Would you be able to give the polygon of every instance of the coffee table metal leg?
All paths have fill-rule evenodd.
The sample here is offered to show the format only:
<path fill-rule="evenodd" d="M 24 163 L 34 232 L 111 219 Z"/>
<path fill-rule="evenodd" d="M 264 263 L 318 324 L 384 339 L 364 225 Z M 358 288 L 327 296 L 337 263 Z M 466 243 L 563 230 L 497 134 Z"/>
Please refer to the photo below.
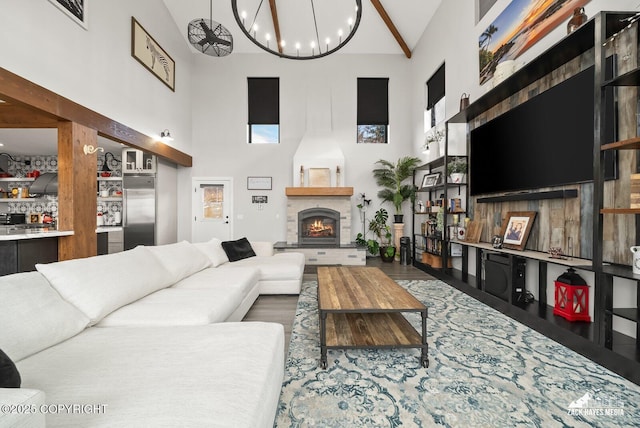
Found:
<path fill-rule="evenodd" d="M 322 369 L 326 369 L 327 365 L 327 358 L 326 335 L 326 326 L 327 312 L 320 310 L 320 327 L 321 361 L 321 365 L 320 363 Z"/>
<path fill-rule="evenodd" d="M 430 367 L 429 366 L 428 350 L 427 335 L 427 308 L 421 312 L 422 322 L 422 337 L 421 360 L 421 365 L 426 368 Z"/>

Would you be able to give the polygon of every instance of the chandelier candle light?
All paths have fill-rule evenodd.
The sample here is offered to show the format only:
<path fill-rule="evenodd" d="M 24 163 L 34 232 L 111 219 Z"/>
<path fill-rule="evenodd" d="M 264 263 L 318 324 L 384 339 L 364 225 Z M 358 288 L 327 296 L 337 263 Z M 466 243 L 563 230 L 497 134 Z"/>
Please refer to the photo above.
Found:
<path fill-rule="evenodd" d="M 243 32 L 251 41 L 262 49 L 281 58 L 294 59 L 312 59 L 324 57 L 337 51 L 349 42 L 354 35 L 359 25 L 362 13 L 361 0 L 280 0 L 277 4 L 282 6 L 276 10 L 276 1 L 252 0 L 232 0 L 232 7 L 235 19 Z M 275 41 L 271 42 L 274 34 Z M 270 3 L 268 7 L 263 3 Z"/>

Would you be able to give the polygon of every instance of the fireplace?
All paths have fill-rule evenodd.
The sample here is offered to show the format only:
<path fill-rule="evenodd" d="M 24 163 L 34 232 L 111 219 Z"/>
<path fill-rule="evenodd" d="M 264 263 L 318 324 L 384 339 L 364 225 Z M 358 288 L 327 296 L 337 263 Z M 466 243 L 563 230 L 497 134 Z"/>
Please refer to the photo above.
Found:
<path fill-rule="evenodd" d="M 340 244 L 340 212 L 326 208 L 310 208 L 298 212 L 298 245 L 312 245 L 333 246 L 338 247 Z"/>

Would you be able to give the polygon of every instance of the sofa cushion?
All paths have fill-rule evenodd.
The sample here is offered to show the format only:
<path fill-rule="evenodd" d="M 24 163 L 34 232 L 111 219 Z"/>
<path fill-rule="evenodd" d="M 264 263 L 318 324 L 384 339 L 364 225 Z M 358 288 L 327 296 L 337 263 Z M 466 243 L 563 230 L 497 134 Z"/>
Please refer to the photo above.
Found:
<path fill-rule="evenodd" d="M 248 266 L 242 268 L 238 267 L 231 269 L 227 269 L 226 266 L 232 266 L 227 263 L 223 268 L 209 268 L 199 272 L 173 285 L 172 288 L 190 289 L 211 288 L 220 288 L 220 289 L 240 287 L 247 290 L 257 284 L 259 280 L 259 272 L 257 268 Z"/>
<path fill-rule="evenodd" d="M 272 256 L 264 257 L 259 256 L 245 259 L 238 261 L 230 266 L 237 267 L 253 267 L 259 270 L 261 281 L 270 280 L 297 279 L 302 278 L 305 263 L 304 255 L 300 253 L 283 253 Z"/>
<path fill-rule="evenodd" d="M 201 243 L 195 243 L 194 246 L 199 250 L 203 252 L 210 260 L 212 264 L 212 267 L 217 267 L 224 263 L 230 262 L 226 253 L 222 247 L 222 241 L 216 238 L 214 238 L 209 241 Z"/>
<path fill-rule="evenodd" d="M 89 318 L 79 310 L 61 297 L 56 290 L 52 288 L 46 278 L 38 272 L 26 272 L 0 277 L 0 346 L 14 361 L 18 361 L 26 357 L 65 340 L 83 331 L 89 323 Z"/>
<path fill-rule="evenodd" d="M 37 264 L 36 269 L 43 274 L 57 291 L 67 300 L 89 317 L 91 326 L 113 311 L 125 305 L 141 298 L 153 292 L 167 287 L 172 284 L 172 276 L 152 253 L 145 247 L 139 246 L 133 249 L 117 253 L 45 264 Z"/>
<path fill-rule="evenodd" d="M 230 262 L 232 262 L 256 256 L 254 251 L 246 237 L 233 241 L 226 241 L 222 242 L 222 246 L 224 250 L 227 255 Z"/>
<path fill-rule="evenodd" d="M 20 375 L 13 361 L 0 349 L 0 388 L 19 388 L 21 383 Z"/>
<path fill-rule="evenodd" d="M 114 311 L 99 322 L 96 326 L 103 327 L 127 327 L 197 325 L 203 325 L 225 321 L 241 303 L 243 296 L 247 293 L 238 285 L 237 287 L 217 287 L 206 289 L 178 289 L 173 287 L 161 290 Z"/>
<path fill-rule="evenodd" d="M 107 405 L 104 412 L 50 412 L 46 415 L 48 428 L 65 427 L 272 427 L 283 379 L 284 361 L 284 330 L 281 324 L 244 322 L 240 323 L 222 323 L 203 326 L 149 328 L 91 328 L 61 345 L 46 350 L 18 363 L 24 387 L 46 391 L 47 403 L 86 403 Z"/>
<path fill-rule="evenodd" d="M 175 283 L 185 278 L 210 266 L 211 262 L 203 253 L 190 243 L 186 241 L 176 243 L 157 246 L 150 246 L 146 247 L 163 265 L 172 274 L 171 282 Z"/>

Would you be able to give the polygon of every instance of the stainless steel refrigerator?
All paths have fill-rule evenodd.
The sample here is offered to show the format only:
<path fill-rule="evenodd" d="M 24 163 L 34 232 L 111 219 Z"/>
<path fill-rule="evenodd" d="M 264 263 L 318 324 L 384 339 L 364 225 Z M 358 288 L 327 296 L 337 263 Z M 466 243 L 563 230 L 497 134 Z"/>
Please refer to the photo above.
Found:
<path fill-rule="evenodd" d="M 155 245 L 156 199 L 155 180 L 155 175 L 124 175 L 123 180 L 123 214 L 124 250 L 132 249 L 138 245 L 146 245 L 150 246 Z"/>

